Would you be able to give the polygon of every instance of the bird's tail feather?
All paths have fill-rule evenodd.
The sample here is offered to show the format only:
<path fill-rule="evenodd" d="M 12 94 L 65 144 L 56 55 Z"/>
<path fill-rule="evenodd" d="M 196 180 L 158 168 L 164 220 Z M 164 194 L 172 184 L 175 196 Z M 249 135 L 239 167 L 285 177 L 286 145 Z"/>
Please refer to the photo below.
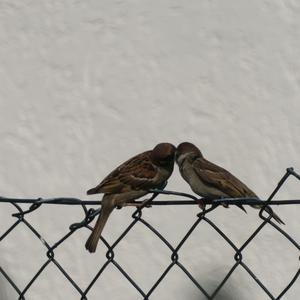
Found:
<path fill-rule="evenodd" d="M 246 213 L 247 213 L 246 209 L 242 206 L 244 205 L 239 204 L 238 206 L 237 204 L 237 207 L 244 211 Z"/>
<path fill-rule="evenodd" d="M 270 206 L 266 206 L 265 209 L 265 211 L 271 215 L 272 215 L 272 216 L 275 220 L 276 221 L 280 224 L 285 225 L 285 224 L 281 219 L 273 210 Z M 260 205 L 253 205 L 253 207 L 257 209 L 261 209 L 263 207 Z"/>
<path fill-rule="evenodd" d="M 280 224 L 285 225 L 285 224 L 277 214 L 273 212 L 272 208 L 269 206 L 268 205 L 265 209 L 267 213 L 268 213 L 273 216 L 274 219 Z"/>
<path fill-rule="evenodd" d="M 85 247 L 88 251 L 92 253 L 96 251 L 97 245 L 104 227 L 110 215 L 114 208 L 114 206 L 110 203 L 108 204 L 103 204 L 102 208 L 101 209 L 100 214 L 98 218 L 94 228 L 87 241 L 85 245 Z"/>

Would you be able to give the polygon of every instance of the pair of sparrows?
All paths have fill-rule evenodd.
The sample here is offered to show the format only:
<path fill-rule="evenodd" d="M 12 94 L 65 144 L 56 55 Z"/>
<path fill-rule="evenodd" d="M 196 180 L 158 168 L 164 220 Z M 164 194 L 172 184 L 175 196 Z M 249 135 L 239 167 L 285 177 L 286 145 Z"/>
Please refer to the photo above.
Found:
<path fill-rule="evenodd" d="M 101 211 L 95 226 L 85 245 L 86 249 L 90 252 L 95 252 L 99 240 L 104 227 L 111 213 L 116 206 L 123 206 L 130 202 L 147 194 L 150 189 L 160 188 L 165 185 L 168 179 L 172 175 L 175 159 L 178 165 L 181 175 L 188 183 L 193 191 L 201 197 L 213 199 L 225 197 L 230 197 L 234 198 L 243 197 L 253 197 L 258 198 L 257 195 L 238 179 L 226 170 L 210 162 L 204 158 L 200 150 L 193 143 L 184 142 L 176 147 L 169 143 L 161 143 L 155 146 L 152 150 L 141 153 L 135 156 L 122 164 L 109 174 L 99 185 L 87 191 L 87 194 L 91 194 L 104 193 Z M 270 213 L 278 223 L 284 224 L 282 220 L 267 206 L 266 211 Z M 261 208 L 261 206 L 252 206 L 256 208 Z M 241 205 L 240 208 L 244 209 Z"/>

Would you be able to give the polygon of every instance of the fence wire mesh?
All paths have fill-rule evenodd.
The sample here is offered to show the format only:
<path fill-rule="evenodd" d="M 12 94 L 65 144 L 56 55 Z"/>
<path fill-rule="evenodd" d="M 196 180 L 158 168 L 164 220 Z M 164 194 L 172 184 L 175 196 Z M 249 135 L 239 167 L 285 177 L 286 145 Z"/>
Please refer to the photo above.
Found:
<path fill-rule="evenodd" d="M 209 213 L 217 208 L 220 204 L 233 205 L 243 204 L 241 205 L 262 204 L 257 199 L 249 198 L 231 198 L 210 200 L 204 199 L 198 199 L 194 196 L 189 194 L 160 190 L 152 190 L 151 205 L 198 205 L 200 200 L 206 204 L 206 208 L 198 214 L 195 221 L 181 240 L 176 246 L 172 245 L 164 235 L 160 233 L 159 229 L 154 227 L 143 218 L 143 205 L 137 208 L 132 215 L 133 219 L 129 225 L 113 243 L 109 243 L 101 236 L 101 241 L 107 249 L 106 256 L 106 260 L 87 287 L 83 288 L 76 283 L 62 265 L 55 257 L 55 253 L 56 249 L 78 230 L 84 227 L 93 230 L 89 224 L 99 213 L 100 209 L 87 208 L 88 205 L 98 205 L 102 202 L 83 200 L 72 198 L 32 199 L 21 199 L 0 197 L 0 203 L 11 203 L 18 211 L 11 216 L 17 219 L 11 226 L 0 235 L 0 244 L 19 224 L 23 223 L 42 244 L 45 248 L 47 259 L 22 290 L 12 278 L 9 271 L 0 266 L 0 273 L 16 293 L 16 298 L 21 300 L 25 299 L 29 290 L 37 279 L 45 270 L 50 264 L 54 265 L 63 275 L 74 289 L 78 292 L 80 299 L 84 300 L 88 299 L 88 295 L 98 279 L 105 271 L 110 264 L 113 264 L 116 268 L 124 277 L 138 292 L 143 300 L 150 299 L 153 293 L 158 286 L 162 284 L 164 279 L 174 266 L 180 268 L 189 279 L 206 299 L 215 299 L 221 289 L 239 266 L 243 268 L 253 279 L 266 295 L 266 299 L 280 299 L 295 285 L 300 273 L 300 267 L 296 273 L 292 275 L 288 283 L 285 287 L 278 295 L 274 295 L 263 283 L 263 279 L 259 278 L 243 260 L 243 253 L 257 235 L 268 224 L 275 230 L 289 241 L 291 247 L 295 247 L 300 252 L 300 246 L 283 228 L 276 225 L 273 221 L 272 216 L 266 213 L 264 209 L 267 205 L 293 205 L 300 204 L 300 200 L 273 200 L 273 198 L 290 176 L 292 176 L 300 180 L 300 175 L 295 172 L 292 168 L 288 168 L 274 190 L 259 211 L 259 216 L 262 220 L 262 222 L 243 244 L 239 247 L 208 217 Z M 229 271 L 212 293 L 209 293 L 203 284 L 194 278 L 190 271 L 184 265 L 179 258 L 179 254 L 182 247 L 194 231 L 202 223 L 206 223 L 234 250 L 234 263 Z M 139 284 L 134 280 L 118 262 L 116 254 L 114 250 L 120 242 L 137 223 L 141 223 L 157 237 L 170 251 L 170 261 L 168 265 L 157 279 L 149 290 L 143 290 Z M 84 213 L 84 218 L 81 222 L 70 225 L 69 230 L 64 236 L 51 245 L 47 241 L 31 223 L 25 217 L 45 204 L 66 205 L 80 205 Z M 181 197 L 185 200 L 159 201 L 153 200 L 160 194 L 167 194 Z M 23 210 L 19 204 L 31 204 L 27 210 Z M 300 264 L 296 260 L 294 264 Z"/>

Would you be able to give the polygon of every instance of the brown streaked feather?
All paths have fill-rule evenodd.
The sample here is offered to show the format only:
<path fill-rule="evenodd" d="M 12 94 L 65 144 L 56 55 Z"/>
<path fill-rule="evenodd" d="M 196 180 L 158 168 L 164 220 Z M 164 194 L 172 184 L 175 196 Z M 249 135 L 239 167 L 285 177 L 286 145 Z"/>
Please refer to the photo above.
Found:
<path fill-rule="evenodd" d="M 141 188 L 146 190 L 152 188 L 156 184 L 155 179 L 157 172 L 152 163 L 150 159 L 150 155 L 151 151 L 147 151 L 135 156 L 124 163 L 111 172 L 99 185 L 92 189 L 87 192 L 89 194 L 104 193 L 106 194 L 121 193 L 135 189 L 139 189 Z"/>
<path fill-rule="evenodd" d="M 203 158 L 197 158 L 193 163 L 193 167 L 196 173 L 203 182 L 214 187 L 230 197 L 234 198 L 245 197 L 254 197 L 259 199 L 257 195 L 236 177 L 226 170 L 208 161 L 202 157 Z M 272 215 L 276 221 L 280 224 L 285 224 L 278 215 L 274 213 L 270 206 L 265 207 L 265 209 L 268 213 Z M 255 205 L 252 207 L 259 209 L 262 207 L 259 205 Z M 241 204 L 237 206 L 245 211 L 246 211 Z"/>
<path fill-rule="evenodd" d="M 226 170 L 210 162 L 203 158 L 197 158 L 193 163 L 193 167 L 196 173 L 199 177 L 201 181 L 212 186 L 221 191 L 230 197 L 236 198 L 239 197 L 256 197 L 258 196 L 236 177 Z"/>

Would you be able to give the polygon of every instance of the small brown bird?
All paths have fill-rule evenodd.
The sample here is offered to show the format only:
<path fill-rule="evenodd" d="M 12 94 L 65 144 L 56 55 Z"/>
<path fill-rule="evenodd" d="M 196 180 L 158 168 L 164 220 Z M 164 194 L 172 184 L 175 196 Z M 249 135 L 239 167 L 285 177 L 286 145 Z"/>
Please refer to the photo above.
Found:
<path fill-rule="evenodd" d="M 235 198 L 244 197 L 249 197 L 258 198 L 258 196 L 236 177 L 226 170 L 205 159 L 199 149 L 191 143 L 185 142 L 178 145 L 176 152 L 176 161 L 179 167 L 180 172 L 183 178 L 187 181 L 194 192 L 202 197 L 210 199 L 215 199 L 225 197 Z M 280 224 L 284 224 L 282 220 L 272 211 L 271 207 L 268 206 L 265 208 L 268 213 L 272 214 L 275 220 Z M 260 209 L 261 205 L 253 205 L 254 208 Z M 244 210 L 241 204 L 239 207 Z"/>
<path fill-rule="evenodd" d="M 99 240 L 104 227 L 111 213 L 116 206 L 122 206 L 129 202 L 141 197 L 147 194 L 149 189 L 158 188 L 163 186 L 171 175 L 174 167 L 175 152 L 176 148 L 172 144 L 166 143 L 160 143 L 152 150 L 141 153 L 135 156 L 122 164 L 113 171 L 97 186 L 87 191 L 87 195 L 100 193 L 104 193 L 102 200 L 102 206 L 99 217 L 93 230 L 85 245 L 86 249 L 90 252 L 95 252 Z"/>

